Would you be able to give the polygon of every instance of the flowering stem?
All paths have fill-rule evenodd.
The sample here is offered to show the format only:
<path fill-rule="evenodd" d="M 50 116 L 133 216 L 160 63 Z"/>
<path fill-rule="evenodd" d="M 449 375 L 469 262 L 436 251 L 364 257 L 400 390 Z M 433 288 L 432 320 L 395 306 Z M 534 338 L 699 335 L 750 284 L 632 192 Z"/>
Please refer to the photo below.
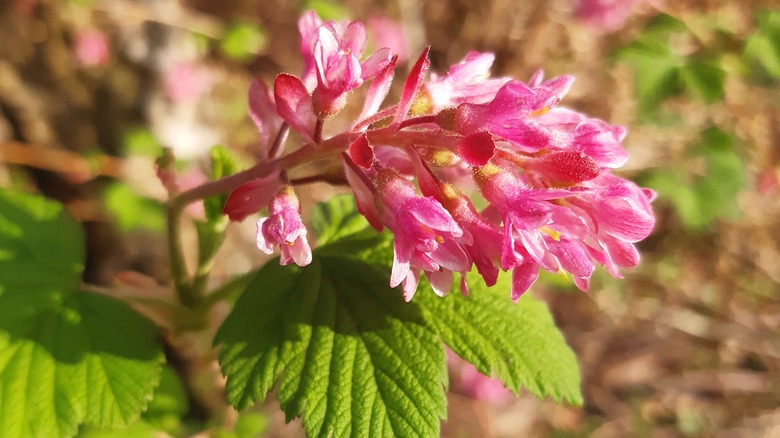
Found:
<path fill-rule="evenodd" d="M 176 198 L 172 198 L 166 207 L 167 221 L 168 246 L 171 274 L 173 278 L 175 287 L 180 303 L 185 306 L 190 307 L 197 304 L 197 297 L 193 296 L 185 262 L 181 245 L 180 222 L 180 217 L 184 207 L 186 204 L 177 203 Z"/>
<path fill-rule="evenodd" d="M 322 134 L 324 122 L 324 119 L 318 117 L 315 127 L 314 135 L 313 139 L 316 144 L 319 144 L 322 140 Z"/>

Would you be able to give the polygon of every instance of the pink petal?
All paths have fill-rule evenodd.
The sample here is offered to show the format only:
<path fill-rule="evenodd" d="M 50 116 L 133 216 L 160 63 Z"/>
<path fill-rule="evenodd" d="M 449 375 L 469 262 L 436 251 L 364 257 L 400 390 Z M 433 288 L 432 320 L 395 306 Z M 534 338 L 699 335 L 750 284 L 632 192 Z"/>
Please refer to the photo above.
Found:
<path fill-rule="evenodd" d="M 534 263 L 524 263 L 514 269 L 512 273 L 512 278 L 511 299 L 516 302 L 533 284 L 539 276 L 539 266 Z"/>
<path fill-rule="evenodd" d="M 459 272 L 469 271 L 471 264 L 471 262 L 467 254 L 461 246 L 456 242 L 450 239 L 438 245 L 436 249 L 430 253 L 430 257 L 443 268 L 450 271 Z"/>
<path fill-rule="evenodd" d="M 312 261 L 312 252 L 306 237 L 304 236 L 299 236 L 294 242 L 294 243 L 286 248 L 294 262 L 299 266 L 308 266 Z"/>
<path fill-rule="evenodd" d="M 425 272 L 434 292 L 441 297 L 448 295 L 452 287 L 453 279 L 453 272 L 446 270 L 441 271 Z"/>
<path fill-rule="evenodd" d="M 262 158 L 267 159 L 268 149 L 273 138 L 281 126 L 282 121 L 277 114 L 273 96 L 270 91 L 262 81 L 256 79 L 252 81 L 248 95 L 250 116 L 258 130 L 260 134 L 263 149 L 260 154 Z"/>
<path fill-rule="evenodd" d="M 394 55 L 381 71 L 378 72 L 369 86 L 363 108 L 353 127 L 362 121 L 373 115 L 377 112 L 388 93 L 392 84 L 396 63 L 398 58 Z"/>
<path fill-rule="evenodd" d="M 398 124 L 405 120 L 412 105 L 417 93 L 430 66 L 430 62 L 428 58 L 430 47 L 426 47 L 423 51 L 418 60 L 412 68 L 404 83 L 401 96 L 393 123 Z"/>
<path fill-rule="evenodd" d="M 412 299 L 417 289 L 419 283 L 420 275 L 420 269 L 411 270 L 401 284 L 404 298 L 405 302 L 410 302 Z"/>
<path fill-rule="evenodd" d="M 342 48 L 345 52 L 350 53 L 356 58 L 360 58 L 365 50 L 367 35 L 365 27 L 361 21 L 352 21 L 345 30 L 341 38 L 342 44 Z"/>
<path fill-rule="evenodd" d="M 412 248 L 409 243 L 405 242 L 402 236 L 396 235 L 394 242 L 394 260 L 390 280 L 390 287 L 396 287 L 409 275 L 411 266 Z"/>
<path fill-rule="evenodd" d="M 256 242 L 258 249 L 267 254 L 272 254 L 273 252 L 274 246 L 272 242 L 270 242 L 265 233 L 264 229 L 267 228 L 263 225 L 268 221 L 269 217 L 263 217 L 258 220 L 256 224 L 257 231 L 256 234 Z"/>
<path fill-rule="evenodd" d="M 386 48 L 382 48 L 374 53 L 361 64 L 361 77 L 364 81 L 372 78 L 381 72 L 390 62 L 393 57 L 391 51 Z"/>
<path fill-rule="evenodd" d="M 380 232 L 384 229 L 376 207 L 375 198 L 374 187 L 365 174 L 351 159 L 345 152 L 342 155 L 347 180 L 353 191 L 355 198 L 358 212 L 364 216 L 372 227 Z"/>
<path fill-rule="evenodd" d="M 317 120 L 313 112 L 311 97 L 302 82 L 294 76 L 287 74 L 281 74 L 276 77 L 274 88 L 274 93 L 278 114 L 295 130 L 304 137 L 307 141 L 314 142 L 312 137 Z"/>

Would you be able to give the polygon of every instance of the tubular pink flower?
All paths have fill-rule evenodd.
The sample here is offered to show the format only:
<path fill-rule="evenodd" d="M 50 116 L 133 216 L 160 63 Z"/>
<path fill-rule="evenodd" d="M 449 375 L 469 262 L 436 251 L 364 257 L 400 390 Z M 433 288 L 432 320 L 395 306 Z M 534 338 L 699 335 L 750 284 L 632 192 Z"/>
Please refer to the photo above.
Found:
<path fill-rule="evenodd" d="M 281 253 L 280 265 L 284 266 L 293 262 L 300 266 L 306 266 L 312 262 L 312 252 L 307 240 L 307 230 L 302 221 L 300 214 L 300 203 L 292 188 L 288 186 L 283 188 L 271 199 L 269 206 L 269 217 L 260 218 L 257 222 L 257 245 L 259 249 L 267 254 L 272 254 L 274 247 L 278 245 Z"/>
<path fill-rule="evenodd" d="M 333 21 L 320 22 L 316 14 L 309 12 L 298 22 L 302 37 L 301 48 L 305 63 L 303 82 L 308 88 L 313 84 L 312 75 L 317 80 L 312 92 L 312 100 L 314 111 L 319 118 L 327 118 L 339 112 L 346 103 L 346 94 L 383 71 L 391 59 L 391 51 L 386 48 L 380 49 L 361 62 L 365 50 L 367 34 L 364 25 L 358 21 L 350 22 L 346 27 Z"/>
<path fill-rule="evenodd" d="M 522 150 L 528 152 L 535 152 L 560 142 L 562 139 L 559 133 L 540 123 L 536 119 L 558 104 L 560 97 L 556 94 L 556 90 L 546 87 L 531 88 L 519 81 L 514 80 L 506 83 L 496 94 L 495 98 L 490 102 L 483 104 L 464 103 L 457 108 L 455 119 L 456 129 L 462 134 L 468 134 L 481 130 L 487 131 L 510 142 Z"/>
<path fill-rule="evenodd" d="M 437 294 L 443 295 L 449 292 L 452 272 L 467 272 L 471 264 L 467 254 L 455 239 L 463 236 L 463 231 L 443 206 L 432 197 L 418 197 L 410 183 L 392 170 L 383 168 L 378 170 L 377 180 L 381 205 L 380 213 L 384 224 L 395 234 L 394 247 L 394 261 L 389 286 L 394 287 L 406 281 L 409 287 L 404 287 L 404 297 L 407 301 L 411 300 L 416 289 L 417 270 L 422 270 L 433 274 L 428 276 Z M 434 274 L 441 271 L 449 271 L 449 283 L 443 274 Z"/>

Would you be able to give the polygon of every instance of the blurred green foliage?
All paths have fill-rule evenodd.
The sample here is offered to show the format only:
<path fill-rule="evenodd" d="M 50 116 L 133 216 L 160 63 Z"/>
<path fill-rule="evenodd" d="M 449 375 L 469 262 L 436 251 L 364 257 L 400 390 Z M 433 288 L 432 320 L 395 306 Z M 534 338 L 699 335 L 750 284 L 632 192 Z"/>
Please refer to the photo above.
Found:
<path fill-rule="evenodd" d="M 219 42 L 218 46 L 221 53 L 230 58 L 241 62 L 245 62 L 254 58 L 267 44 L 267 37 L 263 28 L 254 23 L 243 22 L 239 22 L 228 26 Z"/>
<path fill-rule="evenodd" d="M 165 219 L 164 206 L 160 202 L 138 195 L 126 184 L 116 182 L 107 187 L 104 193 L 104 206 L 113 217 L 121 230 L 127 231 L 143 229 L 156 232 L 162 232 L 165 228 Z"/>
<path fill-rule="evenodd" d="M 736 195 L 744 187 L 744 164 L 736 149 L 736 141 L 733 136 L 717 128 L 711 128 L 704 131 L 697 142 L 689 147 L 685 167 L 672 167 L 653 170 L 640 177 L 641 183 L 657 191 L 660 197 L 670 202 L 675 209 L 683 225 L 690 230 L 702 230 L 718 218 L 726 218 L 735 219 L 739 212 L 736 202 Z M 694 170 L 690 167 L 701 167 Z"/>
<path fill-rule="evenodd" d="M 780 79 L 780 11 L 767 10 L 758 12 L 758 28 L 747 40 L 744 51 L 744 55 L 748 62 L 761 68 L 763 72 L 775 79 Z"/>

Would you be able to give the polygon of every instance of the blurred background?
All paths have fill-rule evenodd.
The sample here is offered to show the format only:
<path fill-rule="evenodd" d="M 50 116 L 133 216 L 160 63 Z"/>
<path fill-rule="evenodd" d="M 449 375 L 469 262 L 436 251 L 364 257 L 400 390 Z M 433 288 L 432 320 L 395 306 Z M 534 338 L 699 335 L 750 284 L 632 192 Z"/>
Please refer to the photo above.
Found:
<path fill-rule="evenodd" d="M 660 193 L 654 205 L 658 220 L 655 233 L 640 246 L 644 261 L 620 282 L 599 269 L 587 294 L 553 276 L 544 277 L 531 290 L 546 300 L 581 362 L 585 407 L 567 407 L 529 397 L 511 398 L 454 361 L 445 437 L 780 437 L 780 77 L 780 3 L 760 0 L 553 0 L 542 2 L 503 0 L 378 1 L 188 0 L 0 0 L 0 186 L 38 192 L 63 202 L 84 225 L 88 242 L 86 282 L 109 286 L 124 281 L 169 283 L 164 231 L 164 190 L 154 173 L 154 161 L 164 146 L 174 149 L 184 188 L 204 182 L 211 146 L 228 145 L 250 165 L 257 133 L 247 115 L 246 92 L 253 76 L 270 83 L 278 72 L 301 72 L 296 21 L 302 10 L 315 9 L 325 19 L 361 19 L 368 24 L 373 47 L 389 46 L 412 63 L 426 44 L 431 46 L 432 70 L 443 73 L 470 50 L 495 52 L 494 74 L 526 79 L 540 67 L 550 76 L 573 74 L 578 79 L 561 104 L 630 129 L 624 144 L 631 157 L 621 174 Z M 185 436 L 201 428 L 208 401 L 194 404 L 174 372 L 164 378 L 166 400 L 155 403 L 131 436 Z M 213 274 L 218 283 L 265 261 L 253 245 L 254 224 L 250 220 L 232 227 Z M 286 426 L 274 400 L 234 419 L 235 428 L 214 428 L 215 436 L 302 436 L 297 420 Z M 316 184 L 303 191 L 305 209 L 343 189 Z M 86 429 L 82 435 L 108 436 Z"/>

